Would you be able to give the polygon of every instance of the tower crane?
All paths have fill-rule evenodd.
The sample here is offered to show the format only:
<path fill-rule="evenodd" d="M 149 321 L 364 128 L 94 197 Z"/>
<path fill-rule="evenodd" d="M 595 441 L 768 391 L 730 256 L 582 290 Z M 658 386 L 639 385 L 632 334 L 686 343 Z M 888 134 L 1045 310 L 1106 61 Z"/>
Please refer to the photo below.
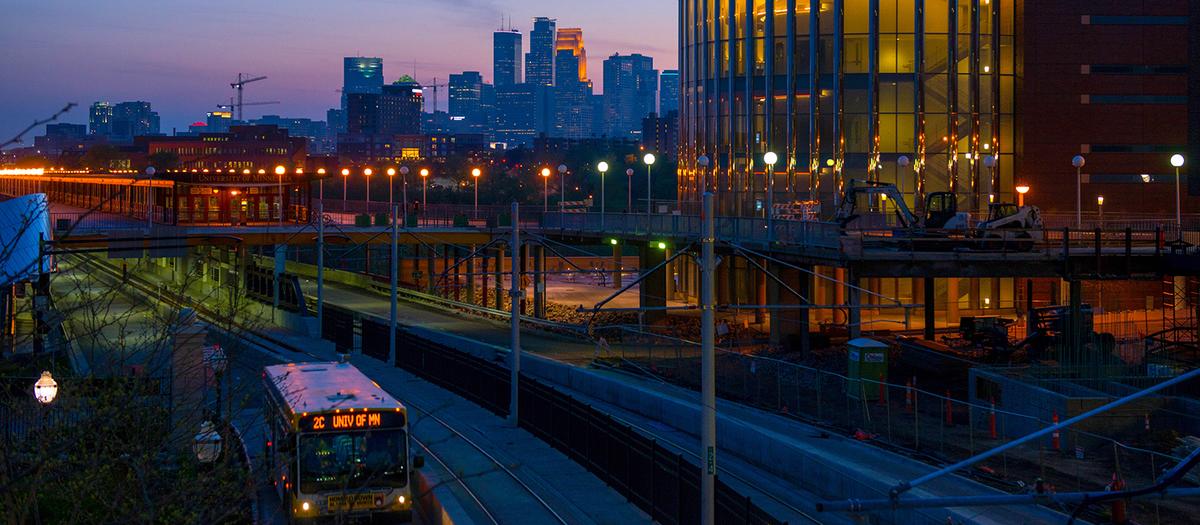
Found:
<path fill-rule="evenodd" d="M 237 91 L 236 98 L 236 104 L 233 104 L 236 111 L 236 119 L 240 121 L 243 120 L 243 106 L 247 104 L 243 104 L 243 91 L 245 84 L 258 81 L 265 80 L 266 76 L 253 77 L 247 74 L 239 73 L 236 81 L 229 85 Z"/>
<path fill-rule="evenodd" d="M 423 84 L 421 88 L 431 88 L 433 92 L 432 101 L 433 109 L 429 113 L 436 113 L 438 109 L 438 92 L 439 88 L 443 88 L 449 85 L 445 83 L 438 83 L 437 77 L 434 77 L 432 83 L 428 84 Z"/>

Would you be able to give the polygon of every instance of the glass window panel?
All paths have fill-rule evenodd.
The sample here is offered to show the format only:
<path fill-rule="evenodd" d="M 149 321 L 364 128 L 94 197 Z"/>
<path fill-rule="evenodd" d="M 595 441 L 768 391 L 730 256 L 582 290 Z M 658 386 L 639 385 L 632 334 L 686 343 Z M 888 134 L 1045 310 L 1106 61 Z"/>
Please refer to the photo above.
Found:
<path fill-rule="evenodd" d="M 915 72 L 916 68 L 915 63 L 915 37 L 910 34 L 899 34 L 896 44 L 896 62 L 897 72 L 906 73 L 910 73 Z"/>
<path fill-rule="evenodd" d="M 1014 74 L 1013 37 L 1009 36 L 1001 36 L 1000 60 L 1001 74 Z"/>
<path fill-rule="evenodd" d="M 914 92 L 914 83 L 911 81 L 900 81 L 895 83 L 896 91 L 896 112 L 901 113 L 912 113 L 915 111 L 914 104 L 915 93 Z"/>
<path fill-rule="evenodd" d="M 901 113 L 896 116 L 896 130 L 895 151 L 902 153 L 909 153 L 916 151 L 915 142 L 915 115 L 908 113 Z"/>
<path fill-rule="evenodd" d="M 889 82 L 881 82 L 879 89 L 879 111 L 882 113 L 895 113 L 898 111 L 897 106 L 897 83 Z"/>
<path fill-rule="evenodd" d="M 879 123 L 880 143 L 880 150 L 886 152 L 897 152 L 897 130 L 896 115 L 892 114 L 881 114 Z"/>
<path fill-rule="evenodd" d="M 846 0 L 844 7 L 844 31 L 848 34 L 865 34 L 869 32 L 869 0 Z"/>
<path fill-rule="evenodd" d="M 867 35 L 847 35 L 844 39 L 844 53 L 843 60 L 845 73 L 864 73 L 868 72 L 869 51 L 869 43 Z"/>
<path fill-rule="evenodd" d="M 910 33 L 914 32 L 915 4 L 914 0 L 897 0 L 897 9 L 896 11 L 898 16 L 896 30 L 901 33 Z"/>
<path fill-rule="evenodd" d="M 1013 76 L 1003 75 L 1000 78 L 1000 109 L 1002 113 L 1013 113 L 1014 89 Z"/>
<path fill-rule="evenodd" d="M 1014 35 L 1014 2 L 998 0 L 992 0 L 995 1 L 1001 1 L 1000 8 L 1000 19 L 1001 25 L 1000 27 L 1002 35 Z"/>
<path fill-rule="evenodd" d="M 898 60 L 898 43 L 894 34 L 881 34 L 879 40 L 880 49 L 879 51 L 880 73 L 894 73 L 898 72 L 897 66 Z"/>
<path fill-rule="evenodd" d="M 767 20 L 766 5 L 765 0 L 753 0 L 753 11 L 754 18 L 753 22 L 754 34 L 755 38 L 762 38 L 765 34 L 765 29 Z"/>
<path fill-rule="evenodd" d="M 808 34 L 810 8 L 811 0 L 795 0 L 796 18 L 795 16 L 796 32 L 797 35 L 804 35 Z"/>
<path fill-rule="evenodd" d="M 925 37 L 924 47 L 925 59 L 925 72 L 937 72 L 944 71 L 947 63 L 948 43 L 947 36 L 943 35 L 927 34 Z"/>
<path fill-rule="evenodd" d="M 912 11 L 897 11 L 897 0 L 880 0 L 879 29 L 880 33 L 892 33 L 897 31 L 898 25 L 898 16 L 905 16 L 911 19 L 911 15 Z M 906 0 L 910 3 L 913 0 Z"/>
<path fill-rule="evenodd" d="M 971 33 L 972 11 L 972 0 L 957 0 L 957 10 L 958 32 L 969 35 Z"/>
<path fill-rule="evenodd" d="M 947 0 L 925 0 L 925 28 L 926 34 L 941 34 L 948 33 L 948 5 Z"/>

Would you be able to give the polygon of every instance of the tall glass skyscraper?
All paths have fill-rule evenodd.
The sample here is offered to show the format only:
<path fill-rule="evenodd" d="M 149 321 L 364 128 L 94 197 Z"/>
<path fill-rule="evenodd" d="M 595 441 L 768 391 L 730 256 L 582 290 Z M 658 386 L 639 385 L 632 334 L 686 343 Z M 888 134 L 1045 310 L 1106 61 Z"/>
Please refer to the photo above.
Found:
<path fill-rule="evenodd" d="M 554 59 L 556 24 L 556 19 L 544 17 L 536 17 L 534 21 L 534 26 L 530 33 L 530 51 L 526 55 L 526 64 L 525 73 L 526 81 L 535 85 L 554 85 Z"/>
<path fill-rule="evenodd" d="M 521 58 L 522 54 L 522 34 L 515 30 L 498 30 L 493 33 L 493 82 L 496 87 L 505 87 L 522 83 L 523 79 Z"/>
<path fill-rule="evenodd" d="M 609 136 L 623 138 L 634 138 L 641 134 L 642 127 L 642 119 L 656 111 L 658 80 L 658 72 L 653 67 L 653 58 L 639 54 L 623 55 L 615 54 L 603 61 L 603 87 L 605 112 L 604 116 Z"/>
<path fill-rule="evenodd" d="M 665 116 L 672 111 L 678 111 L 679 107 L 679 70 L 664 70 L 660 73 L 659 102 L 659 107 L 658 112 L 660 116 Z"/>
<path fill-rule="evenodd" d="M 849 178 L 894 182 L 910 199 L 919 200 L 929 191 L 950 190 L 960 193 L 960 209 L 979 210 L 993 194 L 996 200 L 1012 200 L 1015 8 L 1016 0 L 765 0 L 681 0 L 681 65 L 682 85 L 679 198 L 698 201 L 704 189 L 715 191 L 720 213 L 752 216 L 770 186 L 776 203 L 819 199 L 827 214 Z M 770 185 L 762 159 L 767 150 L 779 154 Z M 703 171 L 695 161 L 704 154 L 714 161 Z M 994 168 L 983 167 L 988 156 L 995 156 Z M 909 160 L 907 167 L 899 167 L 901 156 Z"/>
<path fill-rule="evenodd" d="M 384 83 L 382 58 L 374 57 L 344 57 L 344 75 L 342 105 L 342 109 L 346 110 L 346 95 L 354 93 L 380 94 Z"/>

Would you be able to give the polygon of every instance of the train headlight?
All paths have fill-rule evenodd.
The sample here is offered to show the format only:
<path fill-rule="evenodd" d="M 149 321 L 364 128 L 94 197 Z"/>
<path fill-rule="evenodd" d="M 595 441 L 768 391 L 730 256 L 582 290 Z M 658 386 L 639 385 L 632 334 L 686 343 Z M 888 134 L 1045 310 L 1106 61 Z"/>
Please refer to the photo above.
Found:
<path fill-rule="evenodd" d="M 401 495 L 397 498 L 397 499 L 398 504 L 402 505 L 405 504 L 406 500 L 405 496 Z"/>
<path fill-rule="evenodd" d="M 302 511 L 307 512 L 310 510 L 311 506 L 309 502 L 308 501 L 304 501 L 301 503 L 301 507 Z"/>

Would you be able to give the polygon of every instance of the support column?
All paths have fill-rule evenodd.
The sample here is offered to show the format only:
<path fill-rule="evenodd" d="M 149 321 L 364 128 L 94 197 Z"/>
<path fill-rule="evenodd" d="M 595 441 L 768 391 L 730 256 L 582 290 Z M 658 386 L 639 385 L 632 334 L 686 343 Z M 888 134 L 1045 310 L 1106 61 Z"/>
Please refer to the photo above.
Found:
<path fill-rule="evenodd" d="M 748 271 L 753 271 L 755 278 L 755 290 L 756 304 L 761 305 L 774 304 L 778 304 L 778 299 L 771 301 L 768 300 L 768 287 L 767 283 L 770 278 L 752 265 L 748 265 Z M 767 310 L 764 308 L 759 308 L 755 310 L 755 324 L 761 324 L 767 321 Z M 760 265 L 766 267 L 768 262 L 764 259 L 758 261 Z"/>
<path fill-rule="evenodd" d="M 936 295 L 935 288 L 935 279 L 931 277 L 923 278 L 924 323 L 924 339 L 932 341 L 935 340 L 936 317 L 935 314 L 935 299 Z"/>
<path fill-rule="evenodd" d="M 482 295 L 480 304 L 485 307 L 489 305 L 488 301 L 489 297 L 489 292 L 488 288 L 489 284 L 489 261 L 488 250 L 486 249 L 480 254 L 482 255 L 481 264 L 481 291 Z"/>
<path fill-rule="evenodd" d="M 503 310 L 503 287 L 502 276 L 504 272 L 504 252 L 502 248 L 496 247 L 495 252 L 495 310 Z"/>
<path fill-rule="evenodd" d="M 622 246 L 619 242 L 612 245 L 613 250 L 612 255 L 612 284 L 614 289 L 618 289 L 622 288 Z"/>
<path fill-rule="evenodd" d="M 670 300 L 674 298 L 675 291 L 676 287 L 675 282 L 675 273 L 677 264 L 674 261 L 664 266 L 663 270 L 665 273 L 665 292 L 664 296 L 666 300 Z M 664 257 L 668 258 L 673 254 L 669 248 L 664 251 Z"/>
<path fill-rule="evenodd" d="M 959 294 L 958 290 L 959 278 L 955 277 L 950 277 L 946 279 L 947 286 L 946 315 L 945 313 L 947 326 L 958 326 L 959 322 L 959 304 L 958 300 Z"/>
<path fill-rule="evenodd" d="M 436 276 L 435 269 L 435 262 L 436 252 L 433 245 L 425 247 L 426 257 L 426 294 L 435 295 L 435 280 Z"/>
<path fill-rule="evenodd" d="M 789 351 L 803 351 L 803 343 L 801 339 L 807 337 L 807 310 L 790 308 L 802 304 L 801 299 L 786 289 L 774 279 L 767 277 L 765 284 L 765 303 L 782 307 L 768 310 L 771 346 L 780 346 Z M 769 261 L 765 266 L 774 275 L 790 285 L 799 293 L 807 297 L 805 277 L 809 275 L 795 269 L 786 267 Z"/>
<path fill-rule="evenodd" d="M 835 305 L 846 305 L 846 287 L 847 277 L 845 268 L 835 268 L 834 273 L 835 277 L 834 290 Z M 847 324 L 846 313 L 844 309 L 839 308 L 834 310 L 833 315 L 833 322 L 836 324 Z"/>
<path fill-rule="evenodd" d="M 533 269 L 533 314 L 535 318 L 542 319 L 546 319 L 546 296 L 545 251 L 544 245 L 539 244 L 532 245 Z"/>
<path fill-rule="evenodd" d="M 665 307 L 666 278 L 665 267 L 651 273 L 647 272 L 665 260 L 665 250 L 661 250 L 650 243 L 644 243 L 639 246 L 639 274 L 644 276 L 639 285 L 639 306 L 643 308 L 659 308 L 655 310 L 647 310 L 643 311 L 644 321 L 649 325 L 664 319 L 666 312 L 660 308 Z"/>
<path fill-rule="evenodd" d="M 1072 366 L 1082 364 L 1083 344 L 1084 339 L 1082 314 L 1081 281 L 1077 279 L 1073 279 L 1068 282 L 1069 292 L 1069 339 L 1070 347 L 1067 353 L 1070 357 L 1066 359 L 1059 357 L 1060 365 Z"/>
<path fill-rule="evenodd" d="M 466 261 L 466 271 L 467 275 L 466 284 L 466 302 L 473 305 L 475 304 L 475 284 L 476 280 L 475 271 L 475 258 L 474 253 L 477 248 L 473 245 L 469 247 L 469 253 L 472 254 Z"/>
<path fill-rule="evenodd" d="M 845 269 L 845 277 L 846 286 L 838 288 L 844 288 L 847 293 L 847 298 L 850 308 L 848 312 L 848 335 L 851 339 L 856 338 L 861 336 L 861 299 L 861 293 L 858 280 L 851 269 Z"/>
<path fill-rule="evenodd" d="M 811 309 L 801 309 L 799 312 L 798 324 L 799 323 L 800 350 L 803 355 L 808 355 L 811 350 Z M 814 286 L 813 286 L 815 267 L 808 266 L 807 271 L 797 270 L 798 277 L 797 281 L 798 285 L 797 291 L 807 299 L 807 304 L 810 305 L 815 303 L 813 296 Z"/>

